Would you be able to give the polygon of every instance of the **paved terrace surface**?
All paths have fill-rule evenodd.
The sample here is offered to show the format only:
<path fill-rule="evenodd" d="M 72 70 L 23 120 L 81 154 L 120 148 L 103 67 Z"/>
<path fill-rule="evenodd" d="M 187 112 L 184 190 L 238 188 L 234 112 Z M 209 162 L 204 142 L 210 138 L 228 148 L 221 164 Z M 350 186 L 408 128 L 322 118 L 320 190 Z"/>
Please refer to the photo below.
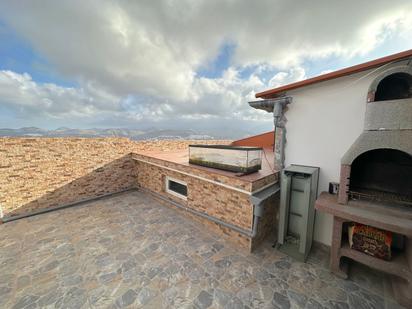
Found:
<path fill-rule="evenodd" d="M 224 240 L 211 233 L 176 210 L 162 205 L 143 193 L 134 191 L 78 206 L 0 225 L 0 308 L 139 308 L 358 308 L 398 308 L 385 292 L 385 282 L 382 276 L 361 267 L 352 271 L 352 280 L 342 280 L 330 274 L 326 266 L 327 254 L 319 250 L 310 256 L 309 262 L 305 264 L 297 262 L 271 248 L 269 243 L 253 254 L 240 251 Z"/>

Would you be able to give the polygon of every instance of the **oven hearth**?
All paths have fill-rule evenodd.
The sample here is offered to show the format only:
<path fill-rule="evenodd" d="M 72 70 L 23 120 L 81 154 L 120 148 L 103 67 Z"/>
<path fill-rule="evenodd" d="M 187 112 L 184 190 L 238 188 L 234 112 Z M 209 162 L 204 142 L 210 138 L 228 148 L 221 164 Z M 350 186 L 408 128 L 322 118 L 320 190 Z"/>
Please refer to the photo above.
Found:
<path fill-rule="evenodd" d="M 338 196 L 324 192 L 319 197 L 316 203 L 316 209 L 333 215 L 334 219 L 331 252 L 331 270 L 336 274 L 342 277 L 347 277 L 346 261 L 353 260 L 390 274 L 393 278 L 393 284 L 395 296 L 402 305 L 412 308 L 412 296 L 410 292 L 412 288 L 412 65 L 403 65 L 394 67 L 383 72 L 371 85 L 368 93 L 364 126 L 364 130 L 344 155 L 341 161 L 341 170 Z M 394 236 L 393 251 L 395 256 L 389 261 L 384 261 L 376 257 L 352 249 L 348 244 L 348 226 L 353 224 L 360 224 L 391 232 Z"/>
<path fill-rule="evenodd" d="M 412 203 L 410 197 L 406 197 L 399 195 L 386 192 L 382 191 L 370 191 L 366 189 L 351 189 L 348 194 L 350 200 L 363 200 L 367 201 L 384 203 L 385 202 L 393 202 L 396 204 L 401 204 L 398 206 L 405 206 L 412 207 Z"/>
<path fill-rule="evenodd" d="M 393 202 L 408 206 L 412 206 L 412 176 L 412 156 L 401 151 L 390 149 L 378 149 L 364 153 L 354 160 L 351 166 L 351 173 L 349 181 L 349 187 L 348 198 L 358 200 L 360 199 L 381 202 Z"/>

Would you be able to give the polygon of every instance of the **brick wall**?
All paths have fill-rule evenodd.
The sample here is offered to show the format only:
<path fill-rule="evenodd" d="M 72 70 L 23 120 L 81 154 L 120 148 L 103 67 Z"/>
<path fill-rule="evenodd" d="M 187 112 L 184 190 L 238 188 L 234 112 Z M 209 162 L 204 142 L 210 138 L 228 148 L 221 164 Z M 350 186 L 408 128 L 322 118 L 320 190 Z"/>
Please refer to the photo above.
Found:
<path fill-rule="evenodd" d="M 220 225 L 204 218 L 198 216 L 182 210 L 178 208 L 175 208 L 176 210 L 181 212 L 184 215 L 188 217 L 192 220 L 197 222 L 202 225 L 211 230 L 215 233 L 235 244 L 239 246 L 239 249 L 243 249 L 247 252 L 251 251 L 252 247 L 252 242 L 250 238 L 231 229 Z M 171 204 L 162 200 L 158 200 L 163 204 L 168 207 L 173 207 Z M 253 247 L 256 248 L 256 246 Z"/>
<path fill-rule="evenodd" d="M 36 210 L 75 202 L 134 187 L 136 184 L 134 180 L 134 162 L 128 155 L 132 152 L 184 149 L 191 143 L 199 143 L 203 141 L 150 141 L 134 142 L 126 138 L 0 138 L 0 205 L 5 216 L 18 215 Z M 225 141 L 212 141 L 219 144 Z"/>
<path fill-rule="evenodd" d="M 204 141 L 152 141 L 134 142 L 126 138 L 0 138 L 0 202 L 5 216 L 12 216 L 31 212 L 36 210 L 68 204 L 140 186 L 163 195 L 187 206 L 247 230 L 251 230 L 253 222 L 253 207 L 247 194 L 230 189 L 160 167 L 137 161 L 136 157 L 188 173 L 193 173 L 199 176 L 249 192 L 255 189 L 255 185 L 237 178 L 208 173 L 191 167 L 163 161 L 140 154 L 146 151 L 168 151 L 187 148 L 188 144 L 197 143 L 204 143 Z M 273 234 L 276 209 L 271 204 L 266 210 L 258 231 L 258 237 L 253 240 L 237 232 L 193 215 L 188 215 L 248 249 L 254 248 L 269 234 Z M 165 192 L 165 176 L 176 178 L 185 181 L 189 186 L 187 202 Z M 259 186 L 276 180 L 277 175 L 266 178 Z M 226 141 L 206 141 L 210 143 L 229 143 Z"/>
<path fill-rule="evenodd" d="M 247 231 L 251 231 L 253 226 L 253 206 L 249 199 L 249 195 L 203 180 L 171 170 L 172 169 L 198 176 L 224 184 L 228 184 L 236 188 L 251 192 L 253 187 L 251 183 L 237 179 L 230 178 L 220 175 L 208 175 L 204 172 L 193 167 L 180 165 L 169 162 L 162 162 L 158 160 L 140 155 L 132 155 L 136 162 L 136 177 L 138 186 L 150 191 L 161 195 L 180 204 L 192 209 L 202 212 L 243 229 Z M 253 250 L 269 236 L 274 240 L 277 214 L 278 213 L 277 198 L 272 198 L 265 203 L 263 216 L 260 220 L 256 238 L 253 239 L 228 228 L 203 218 L 198 217 L 187 213 L 192 218 L 207 225 L 215 231 L 225 236 L 248 250 Z M 187 183 L 188 193 L 187 199 L 185 200 L 168 193 L 165 184 L 167 176 Z M 272 182 L 277 180 L 277 174 L 268 178 Z"/>
<path fill-rule="evenodd" d="M 138 185 L 142 187 L 163 195 L 177 202 L 193 209 L 207 214 L 247 230 L 252 228 L 253 207 L 249 200 L 249 196 L 243 193 L 228 189 L 221 186 L 185 175 L 179 173 L 141 162 L 136 161 L 136 167 L 137 181 Z M 187 201 L 166 192 L 165 187 L 165 181 L 167 176 L 183 181 L 187 183 L 188 191 Z"/>

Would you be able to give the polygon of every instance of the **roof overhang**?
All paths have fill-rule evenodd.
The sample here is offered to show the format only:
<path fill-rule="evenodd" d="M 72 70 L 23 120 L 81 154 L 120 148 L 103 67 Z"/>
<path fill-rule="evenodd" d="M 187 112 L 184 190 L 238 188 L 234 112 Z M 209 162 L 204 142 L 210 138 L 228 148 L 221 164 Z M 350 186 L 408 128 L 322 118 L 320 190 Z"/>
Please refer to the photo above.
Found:
<path fill-rule="evenodd" d="M 275 98 L 287 91 L 299 88 L 305 86 L 341 77 L 364 71 L 373 68 L 378 67 L 387 63 L 401 60 L 405 58 L 412 57 L 412 49 L 406 51 L 384 57 L 350 67 L 321 75 L 311 78 L 268 90 L 262 92 L 256 93 L 255 98 L 261 98 L 266 99 Z"/>

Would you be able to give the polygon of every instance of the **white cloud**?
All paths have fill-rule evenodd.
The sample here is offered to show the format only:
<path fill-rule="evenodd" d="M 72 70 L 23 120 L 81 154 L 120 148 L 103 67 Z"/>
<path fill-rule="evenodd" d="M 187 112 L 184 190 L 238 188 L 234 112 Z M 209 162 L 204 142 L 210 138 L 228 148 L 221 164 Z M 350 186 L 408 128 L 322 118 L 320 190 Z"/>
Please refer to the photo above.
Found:
<path fill-rule="evenodd" d="M 10 71 L 3 71 L 0 71 L 0 96 L 2 105 L 16 108 L 18 112 L 24 115 L 28 115 L 37 114 L 53 118 L 63 118 L 68 116 L 77 117 L 92 117 L 97 113 L 104 111 L 114 111 L 119 110 L 119 98 L 87 84 L 85 88 L 77 88 L 61 87 L 51 83 L 39 84 L 32 80 L 29 74 L 20 74 Z"/>
<path fill-rule="evenodd" d="M 302 80 L 306 77 L 304 68 L 300 67 L 293 67 L 287 72 L 282 71 L 282 72 L 277 73 L 269 80 L 268 85 L 271 88 L 275 88 L 283 85 Z"/>
<path fill-rule="evenodd" d="M 51 84 L 38 84 L 29 75 L 3 71 L 0 76 L 0 104 L 28 114 L 35 113 L 54 118 L 75 117 L 80 119 L 93 118 L 132 121 L 183 119 L 257 119 L 263 116 L 247 106 L 247 101 L 254 99 L 255 92 L 305 78 L 304 59 L 317 59 L 333 55 L 348 58 L 368 53 L 381 44 L 389 37 L 398 36 L 405 41 L 412 36 L 412 4 L 410 0 L 340 1 L 280 1 L 266 0 L 251 2 L 246 0 L 238 1 L 199 0 L 193 1 L 165 0 L 161 1 L 45 1 L 41 2 L 0 1 L 0 17 L 52 64 L 56 71 L 79 84 L 77 88 L 62 87 Z M 228 42 L 235 47 L 230 67 L 219 78 L 207 78 L 197 75 L 198 69 L 210 62 L 218 55 L 220 47 Z M 256 68 L 249 77 L 241 77 L 240 71 L 252 67 Z"/>

